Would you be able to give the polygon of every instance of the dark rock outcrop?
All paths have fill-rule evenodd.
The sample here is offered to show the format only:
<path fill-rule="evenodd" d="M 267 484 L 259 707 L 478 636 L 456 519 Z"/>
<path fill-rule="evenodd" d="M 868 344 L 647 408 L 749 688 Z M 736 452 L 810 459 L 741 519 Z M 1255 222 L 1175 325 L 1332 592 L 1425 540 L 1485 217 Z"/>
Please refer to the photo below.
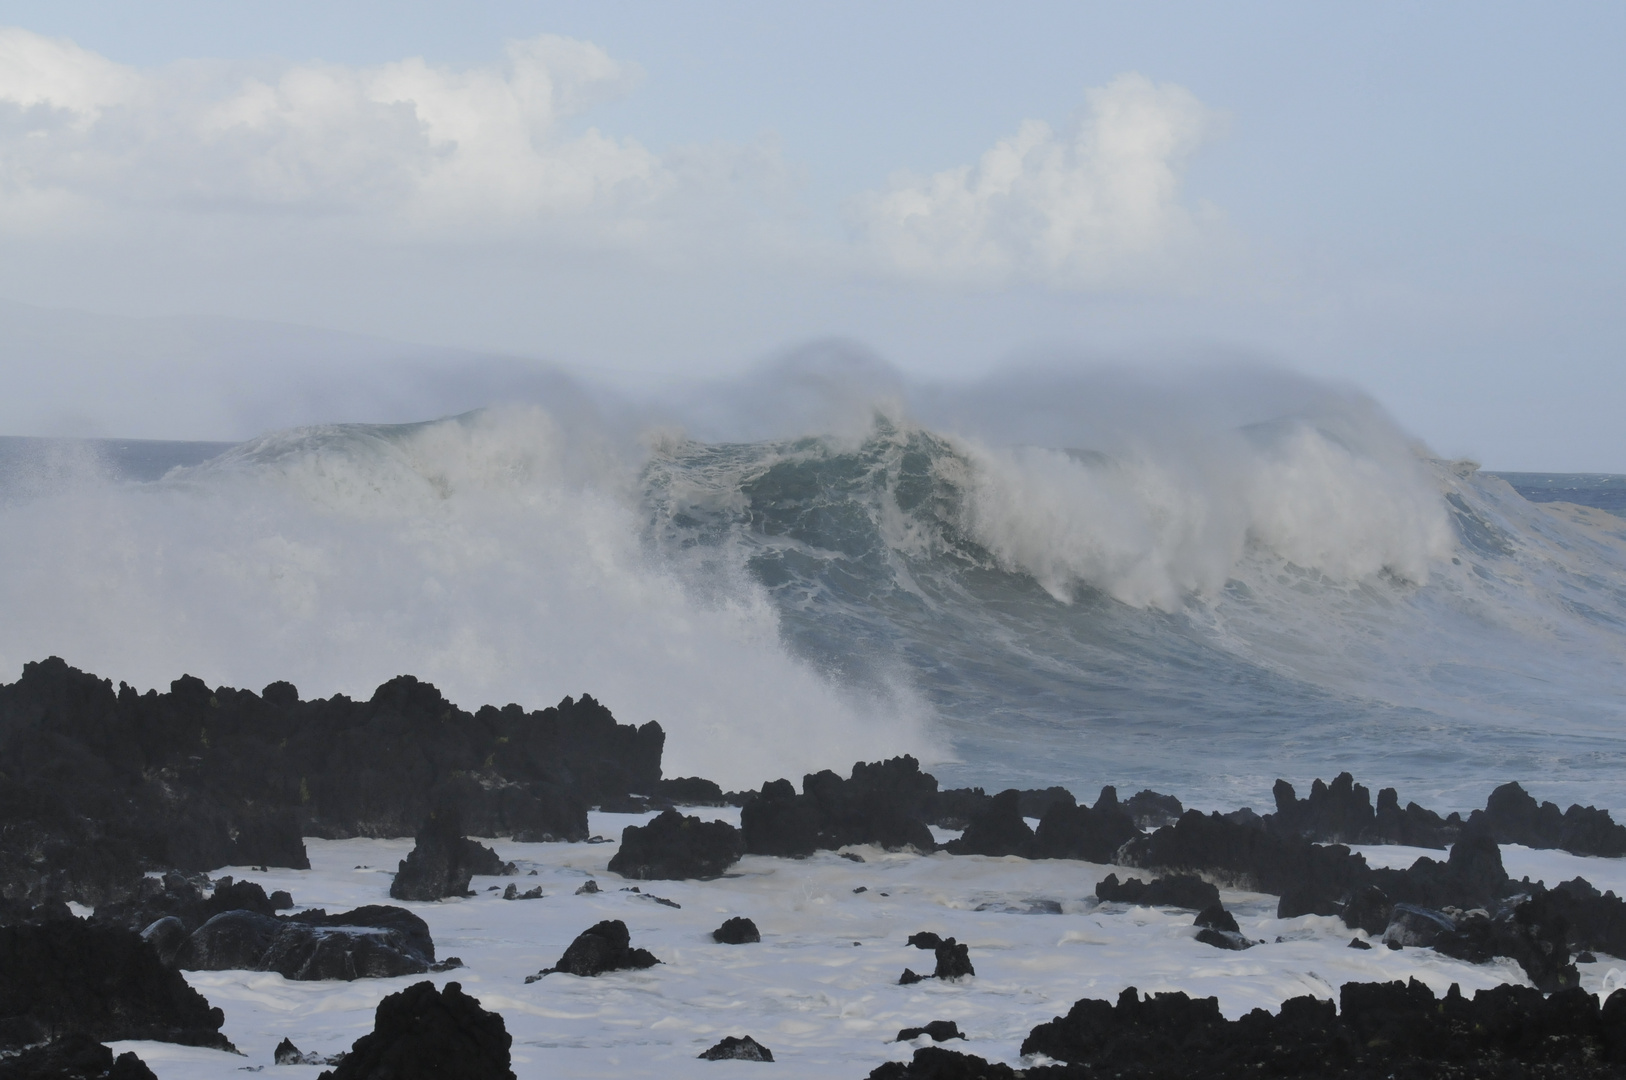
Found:
<path fill-rule="evenodd" d="M 1175 823 L 1185 813 L 1179 798 L 1144 789 L 1123 802 L 1122 806 L 1141 830 L 1155 830 Z"/>
<path fill-rule="evenodd" d="M 870 1072 L 870 1080 L 1015 1080 L 1018 1076 L 1042 1076 L 1048 1070 L 1031 1068 L 1019 1074 L 1003 1063 L 994 1063 L 973 1055 L 949 1050 L 936 1046 L 917 1048 L 910 1063 L 888 1061 Z"/>
<path fill-rule="evenodd" d="M 715 1061 L 726 1060 L 736 1060 L 766 1062 L 774 1062 L 773 1052 L 749 1036 L 740 1037 L 727 1036 L 720 1041 L 698 1055 L 698 1059 Z"/>
<path fill-rule="evenodd" d="M 96 906 L 130 897 L 148 869 L 212 870 L 225 865 L 308 865 L 301 837 L 408 836 L 434 808 L 455 807 L 470 834 L 530 840 L 579 840 L 587 837 L 586 807 L 613 796 L 658 788 L 664 734 L 654 722 L 637 729 L 618 724 L 604 707 L 587 695 L 539 712 L 485 707 L 472 714 L 450 705 L 433 687 L 406 676 L 384 683 L 367 702 L 342 697 L 302 702 L 289 683 L 272 683 L 261 694 L 206 684 L 184 675 L 163 694 L 114 686 L 54 659 L 27 664 L 19 681 L 0 687 L 0 818 L 9 826 L 0 840 L 0 895 L 35 900 L 58 898 Z"/>
<path fill-rule="evenodd" d="M 956 855 L 980 855 L 997 856 L 1014 855 L 1029 857 L 1034 852 L 1035 833 L 1024 819 L 1020 809 L 1020 792 L 1009 788 L 995 796 L 977 812 L 961 836 L 945 845 L 945 850 Z"/>
<path fill-rule="evenodd" d="M 1234 917 L 1218 901 L 1197 914 L 1193 924 L 1200 929 L 1195 937 L 1197 941 L 1219 948 L 1238 951 L 1250 948 L 1256 943 L 1244 937 Z"/>
<path fill-rule="evenodd" d="M 1140 832 L 1129 813 L 1118 801 L 1115 788 L 1109 786 L 1103 788 L 1094 807 L 1074 805 L 1071 800 L 1053 802 L 1041 817 L 1032 850 L 1039 858 L 1068 858 L 1100 863 L 1110 862 L 1120 847 Z"/>
<path fill-rule="evenodd" d="M 224 1049 L 232 1048 L 220 1031 L 224 1016 L 187 984 L 181 973 L 163 964 L 154 949 L 136 933 L 122 928 L 71 919 L 0 927 L 0 1050 L 20 1048 L 76 1032 L 98 1041 L 153 1040 Z"/>
<path fill-rule="evenodd" d="M 192 970 L 248 970 L 275 971 L 287 978 L 302 981 L 392 977 L 426 973 L 435 962 L 434 946 L 425 922 L 402 908 L 372 905 L 331 916 L 319 909 L 282 919 L 249 911 L 231 911 L 215 916 L 191 934 L 177 956 L 178 966 Z"/>
<path fill-rule="evenodd" d="M 944 939 L 931 932 L 920 932 L 909 937 L 907 944 L 918 949 L 932 951 L 936 961 L 933 974 L 929 976 L 920 975 L 906 968 L 899 981 L 903 986 L 922 981 L 928 977 L 949 980 L 976 975 L 969 958 L 968 946 L 958 942 L 952 937 Z"/>
<path fill-rule="evenodd" d="M 644 826 L 628 826 L 623 830 L 620 847 L 608 865 L 609 871 L 636 880 L 716 879 L 735 863 L 745 851 L 740 831 L 725 821 L 706 821 L 668 809 Z"/>
<path fill-rule="evenodd" d="M 1171 907 L 1201 910 L 1220 902 L 1219 892 L 1216 886 L 1192 874 L 1178 874 L 1155 878 L 1149 884 L 1133 877 L 1121 883 L 1115 874 L 1110 874 L 1096 885 L 1095 896 L 1103 902 L 1119 902 L 1151 907 Z"/>
<path fill-rule="evenodd" d="M 62 1037 L 0 1058 L 0 1080 L 156 1080 L 155 1075 L 134 1052 L 126 1052 L 115 1058 L 111 1050 L 94 1039 L 80 1033 L 70 1033 Z"/>
<path fill-rule="evenodd" d="M 965 1039 L 956 1022 L 948 1020 L 935 1020 L 922 1027 L 901 1028 L 894 1041 L 909 1041 L 923 1035 L 927 1035 L 935 1042 L 941 1042 L 953 1039 Z"/>
<path fill-rule="evenodd" d="M 820 817 L 816 805 L 810 800 L 798 795 L 788 779 L 764 782 L 760 793 L 741 810 L 741 829 L 746 853 L 785 857 L 805 857 L 818 849 L 820 833 Z"/>
<path fill-rule="evenodd" d="M 414 848 L 400 864 L 390 889 L 391 898 L 403 900 L 430 901 L 470 895 L 469 886 L 472 876 L 510 874 L 514 872 L 514 865 L 503 863 L 493 850 L 464 836 L 459 813 L 453 808 L 443 808 L 432 813 L 418 832 Z"/>
<path fill-rule="evenodd" d="M 730 804 L 720 786 L 711 780 L 697 777 L 663 779 L 658 783 L 655 794 L 676 806 L 695 806 L 718 807 Z"/>
<path fill-rule="evenodd" d="M 711 933 L 715 943 L 734 945 L 760 942 L 761 938 L 758 928 L 751 919 L 744 917 L 733 917 L 728 919 L 718 928 Z"/>
<path fill-rule="evenodd" d="M 1626 856 L 1626 827 L 1614 822 L 1607 811 L 1576 805 L 1561 813 L 1556 805 L 1550 802 L 1539 803 L 1516 782 L 1497 787 L 1488 798 L 1486 808 L 1471 815 L 1470 822 L 1480 826 L 1499 843 L 1512 843 L 1534 848 L 1558 848 L 1575 854 L 1614 857 Z"/>
<path fill-rule="evenodd" d="M 1574 989 L 1547 997 L 1530 988 L 1504 985 L 1464 998 L 1455 987 L 1441 1000 L 1416 980 L 1409 983 L 1345 984 L 1338 1009 L 1329 1001 L 1306 997 L 1287 1000 L 1275 1015 L 1258 1008 L 1234 1022 L 1223 1019 L 1214 998 L 1192 999 L 1180 992 L 1141 998 L 1134 989 L 1125 990 L 1116 1004 L 1084 998 L 1065 1016 L 1035 1027 L 1020 1048 L 1023 1054 L 1042 1053 L 1064 1064 L 1028 1071 L 1034 1077 L 1116 1076 L 1126 1080 L 1196 1079 L 1231 1080 L 1261 1076 L 1323 1080 L 1353 1080 L 1385 1076 L 1434 1077 L 1614 1078 L 1626 1073 L 1626 994 L 1616 993 L 1600 1010 L 1596 997 Z M 939 1073 L 920 1071 L 911 1066 L 871 1075 L 904 1078 L 945 1075 L 976 1076 L 979 1072 Z M 996 1065 L 980 1075 L 1000 1075 Z"/>
<path fill-rule="evenodd" d="M 512 1040 L 500 1015 L 483 1009 L 477 999 L 465 995 L 460 984 L 452 981 L 439 990 L 427 980 L 384 998 L 376 1009 L 374 1031 L 357 1040 L 335 1069 L 321 1073 L 323 1080 L 436 1080 L 453 1076 L 461 1080 L 514 1080 L 510 1052 Z"/>
<path fill-rule="evenodd" d="M 747 853 L 801 857 L 818 850 L 834 850 L 848 845 L 873 844 L 891 850 L 912 849 L 929 852 L 936 848 L 926 824 L 937 789 L 936 779 L 920 770 L 915 758 L 906 756 L 875 763 L 855 763 L 850 778 L 844 779 L 830 770 L 804 776 L 802 794 L 798 795 L 787 779 L 765 783 L 760 793 L 742 808 L 741 828 Z"/>
<path fill-rule="evenodd" d="M 649 968 L 661 962 L 646 950 L 630 948 L 630 933 L 622 920 L 604 920 L 578 935 L 555 965 L 527 978 L 528 983 L 557 971 L 585 977 L 597 976 L 610 971 Z"/>
<path fill-rule="evenodd" d="M 273 1051 L 273 1062 L 277 1065 L 335 1065 L 340 1063 L 345 1055 L 322 1056 L 314 1052 L 301 1052 L 290 1038 L 285 1037 Z"/>

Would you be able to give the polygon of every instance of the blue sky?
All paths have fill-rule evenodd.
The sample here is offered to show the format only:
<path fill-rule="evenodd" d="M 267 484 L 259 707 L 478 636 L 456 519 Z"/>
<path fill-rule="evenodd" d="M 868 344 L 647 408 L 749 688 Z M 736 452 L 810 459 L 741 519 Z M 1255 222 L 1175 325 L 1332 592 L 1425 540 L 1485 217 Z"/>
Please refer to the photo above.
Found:
<path fill-rule="evenodd" d="M 854 338 L 911 373 L 962 378 L 1017 359 L 1134 365 L 1259 361 L 1362 386 L 1437 451 L 1511 468 L 1626 470 L 1626 316 L 1622 316 L 1626 8 L 1610 5 L 969 4 L 55 3 L 0 3 L 0 134 L 0 298 L 105 313 L 267 319 L 552 359 L 624 381 L 727 372 L 825 335 Z M 495 86 L 524 112 L 500 138 L 469 125 Z M 539 72 L 554 83 L 551 104 L 524 97 Z M 1008 191 L 995 174 L 1019 158 L 1025 171 Z"/>

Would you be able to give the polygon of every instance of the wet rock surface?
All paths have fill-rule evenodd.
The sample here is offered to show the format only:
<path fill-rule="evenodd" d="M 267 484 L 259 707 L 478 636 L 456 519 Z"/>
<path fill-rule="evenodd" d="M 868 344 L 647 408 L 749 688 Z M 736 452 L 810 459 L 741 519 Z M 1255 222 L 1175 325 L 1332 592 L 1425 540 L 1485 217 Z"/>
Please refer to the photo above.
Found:
<path fill-rule="evenodd" d="M 902 1028 L 897 1035 L 895 1041 L 909 1041 L 927 1034 L 935 1043 L 956 1039 L 965 1039 L 956 1022 L 947 1020 L 935 1020 L 921 1027 Z"/>
<path fill-rule="evenodd" d="M 149 1067 L 132 1051 L 115 1056 L 110 1048 L 85 1035 L 71 1033 L 60 1038 L 0 1058 L 0 1080 L 157 1080 Z"/>
<path fill-rule="evenodd" d="M 1019 856 L 1030 857 L 1034 854 L 1035 834 L 1021 813 L 1021 791 L 1008 789 L 992 797 L 973 817 L 961 836 L 945 845 L 944 849 L 955 855 Z"/>
<path fill-rule="evenodd" d="M 740 1037 L 728 1036 L 698 1055 L 699 1059 L 712 1061 L 735 1060 L 765 1062 L 774 1062 L 772 1051 L 749 1036 Z"/>
<path fill-rule="evenodd" d="M 908 985 L 932 978 L 950 980 L 976 975 L 970 960 L 968 946 L 951 937 L 944 939 L 931 932 L 920 932 L 908 937 L 907 945 L 934 953 L 935 964 L 932 976 L 919 975 L 907 967 L 899 980 L 900 985 Z"/>
<path fill-rule="evenodd" d="M 732 917 L 711 933 L 716 943 L 735 945 L 761 942 L 761 938 L 757 926 L 751 919 L 744 917 Z"/>
<path fill-rule="evenodd" d="M 588 695 L 536 712 L 486 706 L 473 714 L 454 707 L 431 685 L 404 675 L 383 685 L 365 702 L 341 696 L 302 702 L 290 683 L 273 683 L 258 694 L 181 676 L 163 694 L 117 687 L 54 658 L 26 665 L 18 682 L 0 686 L 0 846 L 0 885 L 5 895 L 37 901 L 54 898 L 95 906 L 128 899 L 140 889 L 144 870 L 208 871 L 226 865 L 309 866 L 301 837 L 410 836 L 435 808 L 454 807 L 471 835 L 509 835 L 520 841 L 586 839 L 586 807 L 617 795 L 658 788 L 664 735 L 658 724 L 623 726 Z"/>
<path fill-rule="evenodd" d="M 829 769 L 803 777 L 803 791 L 799 795 L 788 780 L 770 781 L 741 810 L 741 827 L 746 853 L 797 857 L 851 845 L 874 844 L 889 850 L 913 849 L 928 852 L 936 848 L 926 823 L 938 788 L 936 779 L 920 771 L 917 759 L 905 756 L 874 763 L 855 762 L 850 778 L 844 779 Z"/>
<path fill-rule="evenodd" d="M 229 1050 L 230 1044 L 220 1031 L 225 1016 L 188 985 L 180 972 L 163 964 L 152 946 L 131 930 L 73 919 L 0 927 L 0 1050 L 21 1048 L 73 1033 L 99 1041 L 145 1039 Z"/>
<path fill-rule="evenodd" d="M 713 879 L 719 877 L 744 854 L 744 844 L 740 831 L 726 822 L 706 821 L 667 809 L 644 826 L 627 826 L 623 831 L 620 847 L 608 864 L 609 870 L 626 878 L 641 880 Z"/>
<path fill-rule="evenodd" d="M 557 963 L 525 981 L 532 982 L 546 975 L 559 972 L 586 977 L 591 977 L 618 970 L 643 969 L 657 965 L 661 962 L 645 949 L 630 947 L 630 932 L 622 920 L 604 920 L 585 931 L 575 938 Z"/>
<path fill-rule="evenodd" d="M 1220 902 L 1219 892 L 1216 886 L 1194 875 L 1179 874 L 1156 878 L 1147 883 L 1132 877 L 1120 883 L 1116 874 L 1110 874 L 1096 885 L 1095 896 L 1103 902 L 1119 902 L 1151 907 L 1171 907 L 1201 910 Z"/>
<path fill-rule="evenodd" d="M 377 1007 L 373 1032 L 357 1040 L 335 1069 L 321 1073 L 324 1080 L 441 1080 L 450 1076 L 463 1080 L 514 1080 L 510 1052 L 512 1040 L 500 1015 L 483 1009 L 479 1001 L 463 993 L 460 983 L 450 982 L 441 991 L 427 980 L 384 998 Z"/>
<path fill-rule="evenodd" d="M 282 919 L 247 911 L 226 912 L 216 916 L 192 933 L 178 955 L 178 966 L 190 970 L 247 970 L 274 971 L 290 979 L 302 981 L 335 979 L 382 978 L 425 973 L 435 964 L 435 951 L 426 923 L 413 913 L 397 907 L 372 905 L 331 916 L 319 908 Z"/>
<path fill-rule="evenodd" d="M 514 872 L 514 865 L 502 861 L 493 850 L 464 836 L 461 816 L 455 808 L 441 808 L 431 814 L 417 834 L 414 847 L 400 864 L 390 889 L 390 896 L 395 899 L 429 901 L 472 895 L 469 886 L 472 876 L 510 874 Z"/>

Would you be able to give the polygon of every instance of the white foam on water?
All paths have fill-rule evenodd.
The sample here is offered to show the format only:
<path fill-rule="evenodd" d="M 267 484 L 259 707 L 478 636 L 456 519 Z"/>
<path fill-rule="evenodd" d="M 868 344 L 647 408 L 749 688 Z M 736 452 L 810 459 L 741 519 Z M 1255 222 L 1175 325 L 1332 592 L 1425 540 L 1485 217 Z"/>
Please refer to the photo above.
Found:
<path fill-rule="evenodd" d="M 731 1066 L 696 1060 L 699 1053 L 727 1035 L 751 1036 L 774 1052 L 777 1068 L 792 1075 L 857 1080 L 886 1059 L 904 1060 L 924 1041 L 891 1043 L 900 1028 L 953 1019 L 969 1038 L 947 1046 L 1017 1066 L 1021 1041 L 1033 1026 L 1065 1013 L 1081 996 L 1113 1000 L 1124 987 L 1215 996 L 1228 1018 L 1304 994 L 1334 999 L 1343 982 L 1418 978 L 1440 995 L 1456 982 L 1465 992 L 1525 978 L 1510 960 L 1475 966 L 1425 949 L 1350 949 L 1351 932 L 1335 917 L 1274 918 L 1276 897 L 1230 890 L 1221 893 L 1245 935 L 1264 943 L 1239 953 L 1196 942 L 1192 912 L 1095 903 L 1094 886 L 1108 872 L 1145 873 L 1067 860 L 903 855 L 860 846 L 861 864 L 827 851 L 802 860 L 747 856 L 723 878 L 712 882 L 631 882 L 605 870 L 616 844 L 519 844 L 498 840 L 491 845 L 518 868 L 517 878 L 474 878 L 475 898 L 403 904 L 429 923 L 439 957 L 458 956 L 467 967 L 429 977 L 438 985 L 453 981 L 505 1018 L 517 1077 L 713 1077 Z M 336 1054 L 371 1029 L 376 1002 L 425 976 L 337 983 L 291 982 L 274 973 L 187 972 L 188 981 L 226 1014 L 225 1033 L 247 1057 L 147 1042 L 116 1044 L 139 1053 L 162 1080 L 202 1080 L 261 1065 L 291 1078 L 317 1075 L 319 1067 L 273 1067 L 271 1051 L 286 1036 L 303 1051 Z M 332 912 L 388 900 L 390 876 L 411 840 L 308 840 L 311 871 L 224 869 Z M 603 918 L 626 921 L 634 944 L 664 961 L 652 969 L 585 978 L 556 974 L 527 985 L 523 978 L 555 962 L 575 935 Z M 897 986 L 904 967 L 931 970 L 932 954 L 906 946 L 908 935 L 925 929 L 969 944 L 975 978 Z M 1584 864 L 1599 885 L 1626 880 L 1626 864 L 1508 847 L 1503 854 L 1516 876 L 1527 863 L 1571 878 L 1570 866 Z M 739 947 L 715 944 L 709 932 L 736 914 L 755 920 L 763 942 Z M 1621 983 L 1623 961 L 1605 957 L 1582 968 L 1583 986 L 1601 992 Z M 592 814 L 591 829 L 609 837 L 649 816 Z M 488 887 L 513 880 L 523 890 L 540 884 L 544 899 L 505 901 Z M 1019 914 L 1035 900 L 1058 901 L 1061 914 Z M 737 810 L 690 810 L 702 817 L 738 821 Z M 1417 849 L 1362 849 L 1410 861 Z M 602 887 L 598 894 L 575 894 L 590 877 Z M 677 910 L 648 900 L 651 893 L 683 905 Z"/>
<path fill-rule="evenodd" d="M 415 674 L 466 707 L 511 701 L 539 709 L 569 694 L 592 693 L 624 723 L 659 721 L 669 734 L 666 771 L 744 786 L 829 765 L 912 751 L 929 761 L 938 754 L 923 729 L 924 711 L 902 685 L 849 692 L 788 652 L 779 640 L 777 613 L 761 589 L 740 575 L 710 579 L 704 596 L 643 549 L 641 519 L 625 462 L 599 442 L 566 436 L 549 413 L 530 408 L 497 410 L 420 426 L 300 429 L 253 441 L 201 467 L 175 470 L 159 484 L 112 484 L 96 476 L 0 507 L 0 671 L 54 654 L 85 670 L 141 687 L 163 687 L 184 671 L 208 682 L 256 689 L 278 679 L 293 681 L 307 698 L 341 692 L 364 697 L 395 674 Z"/>

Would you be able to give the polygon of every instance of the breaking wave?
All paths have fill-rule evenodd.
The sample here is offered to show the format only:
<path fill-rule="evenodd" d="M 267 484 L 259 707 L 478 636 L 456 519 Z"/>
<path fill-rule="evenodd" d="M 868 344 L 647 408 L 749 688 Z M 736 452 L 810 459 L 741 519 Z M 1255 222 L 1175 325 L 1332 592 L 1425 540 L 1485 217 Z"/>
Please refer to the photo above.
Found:
<path fill-rule="evenodd" d="M 1344 769 L 1442 807 L 1478 805 L 1490 784 L 1517 777 L 1546 797 L 1626 806 L 1620 721 L 1626 615 L 1626 520 L 1564 503 L 1530 504 L 1498 478 L 1430 457 L 1358 394 L 1248 375 L 1213 390 L 1021 379 L 955 391 L 840 383 L 841 418 L 802 408 L 775 433 L 754 390 L 734 412 L 634 406 L 589 421 L 540 406 L 509 406 L 412 426 L 349 425 L 278 432 L 144 481 L 123 477 L 84 451 L 7 467 L 0 530 L 0 670 L 53 652 L 86 669 L 149 687 L 188 671 L 211 682 L 253 687 L 291 677 L 305 694 L 360 693 L 402 671 L 430 679 L 463 705 L 516 700 L 531 707 L 587 690 L 635 724 L 657 719 L 669 730 L 668 769 L 737 784 L 912 751 L 952 782 L 1156 786 L 1215 805 L 1262 799 L 1278 774 L 1303 779 Z"/>

